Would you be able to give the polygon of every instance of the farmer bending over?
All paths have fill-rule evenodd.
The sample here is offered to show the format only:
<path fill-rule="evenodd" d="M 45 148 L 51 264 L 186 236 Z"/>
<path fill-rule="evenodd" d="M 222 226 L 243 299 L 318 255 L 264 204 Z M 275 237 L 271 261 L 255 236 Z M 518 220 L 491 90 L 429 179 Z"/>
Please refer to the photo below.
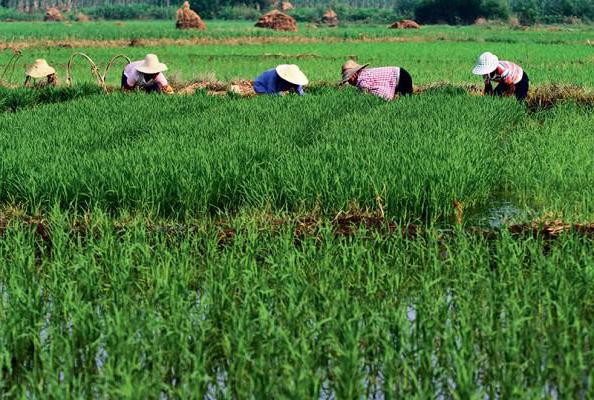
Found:
<path fill-rule="evenodd" d="M 393 100 L 398 95 L 409 95 L 413 93 L 413 83 L 411 75 L 404 68 L 394 67 L 367 68 L 369 64 L 360 65 L 353 60 L 349 60 L 342 66 L 342 84 L 350 84 L 365 92 L 373 94 L 386 100 Z"/>
<path fill-rule="evenodd" d="M 304 91 L 303 86 L 308 85 L 309 81 L 305 74 L 301 71 L 297 65 L 280 65 L 275 68 L 268 70 L 256 78 L 253 85 L 254 91 L 258 94 L 284 94 L 288 92 L 297 93 L 302 96 L 304 95 Z"/>
<path fill-rule="evenodd" d="M 167 70 L 167 66 L 159 61 L 157 56 L 153 54 L 147 54 L 144 60 L 129 63 L 125 68 L 122 75 L 121 85 L 123 90 L 127 91 L 136 89 L 140 89 L 148 93 L 162 93 L 172 93 L 173 91 L 163 73 Z"/>
<path fill-rule="evenodd" d="M 521 101 L 525 100 L 528 94 L 529 86 L 529 79 L 527 75 L 520 66 L 508 61 L 499 61 L 498 57 L 488 51 L 479 56 L 477 63 L 472 72 L 476 75 L 482 75 L 485 81 L 484 95 L 508 96 L 515 95 L 516 98 Z M 493 91 L 492 81 L 498 82 L 497 87 Z"/>
<path fill-rule="evenodd" d="M 38 88 L 57 85 L 57 77 L 55 69 L 49 65 L 45 59 L 37 59 L 33 65 L 29 66 L 26 72 L 26 77 L 24 83 L 24 87 L 36 87 Z M 42 79 L 45 78 L 45 81 L 35 81 L 38 79 Z"/>

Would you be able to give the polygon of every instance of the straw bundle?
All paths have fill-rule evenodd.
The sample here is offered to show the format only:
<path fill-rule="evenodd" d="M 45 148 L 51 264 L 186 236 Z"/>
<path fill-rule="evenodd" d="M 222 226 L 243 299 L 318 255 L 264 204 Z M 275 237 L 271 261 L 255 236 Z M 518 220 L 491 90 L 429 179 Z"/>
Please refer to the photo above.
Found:
<path fill-rule="evenodd" d="M 255 27 L 265 28 L 282 31 L 286 31 L 297 32 L 297 27 L 296 20 L 293 18 L 277 10 L 272 11 L 263 15 L 256 24 Z"/>
<path fill-rule="evenodd" d="M 198 14 L 194 11 L 190 9 L 190 5 L 187 0 L 180 9 L 178 9 L 176 16 L 176 29 L 195 29 L 204 30 L 206 29 L 206 25 Z"/>

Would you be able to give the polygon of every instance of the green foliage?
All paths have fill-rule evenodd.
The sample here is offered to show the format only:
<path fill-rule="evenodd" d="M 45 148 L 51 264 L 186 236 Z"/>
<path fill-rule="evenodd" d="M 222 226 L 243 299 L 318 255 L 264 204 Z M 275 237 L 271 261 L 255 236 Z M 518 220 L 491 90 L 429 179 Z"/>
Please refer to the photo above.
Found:
<path fill-rule="evenodd" d="M 26 88 L 18 89 L 9 89 L 0 87 L 0 112 L 13 112 L 43 104 L 57 103 L 68 101 L 87 96 L 101 93 L 101 89 L 97 86 L 88 84 L 71 88 L 63 87 L 56 88 L 52 87 L 41 89 L 30 89 Z"/>
<path fill-rule="evenodd" d="M 38 112 L 4 115 L 0 122 L 0 132 L 8 132 L 19 141 L 2 150 L 4 167 L 0 182 L 5 186 L 0 201 L 22 203 L 45 208 L 58 203 L 64 206 L 77 204 L 81 207 L 97 206 L 112 211 L 122 208 L 141 209 L 170 215 L 191 212 L 205 214 L 216 211 L 270 206 L 277 210 L 310 209 L 319 206 L 330 214 L 345 208 L 354 200 L 363 206 L 374 206 L 376 196 L 384 197 L 389 214 L 397 219 L 421 219 L 431 221 L 449 216 L 452 200 L 463 200 L 470 206 L 484 203 L 496 182 L 500 159 L 495 157 L 498 144 L 495 133 L 522 111 L 512 103 L 435 95 L 414 97 L 391 103 L 349 91 L 343 93 L 327 90 L 316 95 L 284 98 L 262 97 L 247 101 L 229 98 L 218 99 L 200 95 L 189 99 L 135 95 L 92 98 L 64 106 L 48 106 Z M 468 109 L 464 118 L 450 112 L 453 105 Z M 56 163 L 46 159 L 46 148 L 52 148 Z M 424 121 L 415 118 L 419 108 L 427 110 Z M 34 177 L 28 172 L 40 168 L 40 162 L 44 166 Z M 91 109 L 100 111 L 100 117 L 88 113 Z M 386 113 L 399 117 L 386 119 Z M 301 113 L 288 112 L 298 107 Z M 499 115 L 497 122 L 490 115 Z"/>
<path fill-rule="evenodd" d="M 459 84 L 482 83 L 469 73 L 476 56 L 487 48 L 524 66 L 542 96 L 544 82 L 566 82 L 594 89 L 589 27 L 517 31 L 501 27 L 426 27 L 415 33 L 359 26 L 333 29 L 304 28 L 298 35 L 256 30 L 248 23 L 211 22 L 208 32 L 177 32 L 169 22 L 126 22 L 123 26 L 102 22 L 77 25 L 18 23 L 0 25 L 0 37 L 5 43 L 40 40 L 159 38 L 203 38 L 202 45 L 87 48 L 35 47 L 23 50 L 22 68 L 30 59 L 45 57 L 62 72 L 72 51 L 84 50 L 101 64 L 118 52 L 138 59 L 149 51 L 158 53 L 177 77 L 216 72 L 221 79 L 249 78 L 278 63 L 297 62 L 313 81 L 305 97 L 168 96 L 116 93 L 105 96 L 95 85 L 71 88 L 0 90 L 0 393 L 6 398 L 317 398 L 478 399 L 593 398 L 594 249 L 591 238 L 563 235 L 556 240 L 511 235 L 504 229 L 485 238 L 478 230 L 452 228 L 455 200 L 463 203 L 465 225 L 475 215 L 488 221 L 502 212 L 496 206 L 503 201 L 530 218 L 547 217 L 579 222 L 594 221 L 593 106 L 568 102 L 537 113 L 514 100 L 470 96 Z M 391 102 L 335 85 L 343 61 L 352 54 L 375 65 L 404 65 L 418 83 L 432 83 L 430 91 Z M 337 212 L 367 209 L 390 220 L 425 223 L 418 238 L 403 238 L 399 230 L 362 229 L 348 237 L 336 233 Z M 86 63 L 74 65 L 75 83 L 91 79 Z M 225 37 L 254 44 L 223 45 Z M 108 83 L 117 84 L 120 71 L 116 67 Z M 5 64 L 13 52 L 0 53 L 0 64 Z"/>
<path fill-rule="evenodd" d="M 424 23 L 446 22 L 452 24 L 470 24 L 478 17 L 493 19 L 506 20 L 513 15 L 517 15 L 522 23 L 527 24 L 542 22 L 556 23 L 594 20 L 594 3 L 590 0 L 364 0 L 343 0 L 323 1 L 297 0 L 293 3 L 298 7 L 290 12 L 301 22 L 317 22 L 328 7 L 337 9 L 342 22 L 391 23 L 400 18 L 415 16 Z M 145 19 L 172 19 L 177 6 L 160 0 L 145 2 L 136 1 L 121 3 L 117 1 L 104 3 L 100 1 L 91 2 L 79 0 L 77 4 L 87 14 L 99 19 L 116 20 Z M 274 6 L 275 1 L 269 0 L 193 0 L 190 5 L 205 18 L 234 19 L 238 20 L 255 19 L 261 14 Z M 7 7 L 17 7 L 16 3 L 12 5 L 0 6 L 0 20 L 38 20 L 43 18 L 42 10 L 30 14 Z M 75 14 L 71 13 L 66 15 L 73 18 Z"/>
<path fill-rule="evenodd" d="M 509 10 L 506 4 L 497 0 L 425 0 L 416 8 L 415 13 L 416 19 L 423 23 L 439 23 L 437 22 L 452 24 L 471 24 L 479 17 L 483 17 L 489 19 L 498 19 L 507 20 L 509 17 Z"/>
<path fill-rule="evenodd" d="M 227 245 L 220 244 L 217 230 L 202 224 L 193 226 L 200 232 L 176 238 L 154 229 L 152 223 L 130 216 L 114 221 L 100 212 L 78 218 L 78 231 L 70 229 L 75 218 L 55 211 L 46 222 L 51 229 L 51 242 L 43 242 L 33 227 L 12 224 L 0 243 L 0 372 L 0 391 L 10 397 L 85 397 L 90 392 L 101 398 L 204 398 L 321 398 L 333 392 L 337 398 L 369 398 L 372 392 L 395 398 L 429 399 L 437 392 L 452 398 L 482 398 L 496 394 L 503 398 L 538 399 L 546 389 L 565 397 L 591 397 L 593 324 L 594 282 L 594 248 L 590 242 L 566 236 L 560 243 L 541 240 L 517 240 L 502 234 L 491 242 L 460 234 L 447 240 L 434 234 L 415 241 L 402 240 L 399 235 L 337 239 L 328 233 L 320 237 L 295 241 L 291 226 L 274 234 L 250 220 L 231 223 L 240 233 Z"/>
<path fill-rule="evenodd" d="M 167 8 L 165 7 L 149 6 L 141 4 L 117 5 L 119 4 L 109 4 L 90 8 L 84 8 L 80 10 L 94 19 L 119 20 L 149 19 L 156 20 L 164 19 L 169 20 L 174 19 L 176 9 L 172 7 Z"/>

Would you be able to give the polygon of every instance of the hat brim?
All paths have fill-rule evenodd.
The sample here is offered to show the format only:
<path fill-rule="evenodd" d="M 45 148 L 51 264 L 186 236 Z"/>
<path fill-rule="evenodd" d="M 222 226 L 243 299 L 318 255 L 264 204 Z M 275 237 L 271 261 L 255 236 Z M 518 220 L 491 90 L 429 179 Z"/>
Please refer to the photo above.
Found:
<path fill-rule="evenodd" d="M 284 80 L 295 85 L 301 86 L 305 86 L 309 84 L 309 80 L 303 72 L 297 69 L 291 68 L 287 68 L 283 66 L 278 66 L 276 69 L 277 74 Z"/>
<path fill-rule="evenodd" d="M 46 68 L 33 68 L 28 71 L 27 72 L 27 76 L 28 76 L 35 79 L 43 78 L 56 73 L 55 69 L 52 67 L 48 67 Z"/>
<path fill-rule="evenodd" d="M 350 80 L 353 75 L 359 72 L 363 69 L 369 66 L 371 64 L 365 64 L 363 65 L 358 66 L 360 67 L 350 69 L 344 72 L 343 73 L 341 84 L 345 84 L 346 83 Z"/>
<path fill-rule="evenodd" d="M 156 66 L 152 68 L 151 68 L 141 65 L 135 69 L 139 72 L 147 74 L 155 74 L 164 72 L 168 69 L 166 65 L 164 64 L 160 64 Z"/>
<path fill-rule="evenodd" d="M 484 75 L 489 74 L 496 70 L 498 63 L 498 61 L 488 65 L 476 65 L 472 71 L 473 75 Z"/>

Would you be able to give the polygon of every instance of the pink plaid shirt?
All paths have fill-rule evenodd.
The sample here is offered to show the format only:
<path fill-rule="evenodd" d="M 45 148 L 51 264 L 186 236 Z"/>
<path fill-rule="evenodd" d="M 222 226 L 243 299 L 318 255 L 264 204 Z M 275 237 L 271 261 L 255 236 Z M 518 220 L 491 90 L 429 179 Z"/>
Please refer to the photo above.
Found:
<path fill-rule="evenodd" d="M 522 80 L 523 76 L 523 69 L 519 66 L 511 62 L 507 61 L 500 61 L 495 71 L 488 75 L 484 75 L 485 83 L 488 84 L 492 81 L 499 82 L 503 82 L 509 85 L 513 85 L 518 83 Z"/>
<path fill-rule="evenodd" d="M 379 68 L 365 68 L 359 72 L 357 83 L 358 88 L 365 91 L 388 100 L 393 100 L 395 96 L 395 92 L 399 82 L 400 76 L 400 68 L 396 67 L 383 67 Z"/>

